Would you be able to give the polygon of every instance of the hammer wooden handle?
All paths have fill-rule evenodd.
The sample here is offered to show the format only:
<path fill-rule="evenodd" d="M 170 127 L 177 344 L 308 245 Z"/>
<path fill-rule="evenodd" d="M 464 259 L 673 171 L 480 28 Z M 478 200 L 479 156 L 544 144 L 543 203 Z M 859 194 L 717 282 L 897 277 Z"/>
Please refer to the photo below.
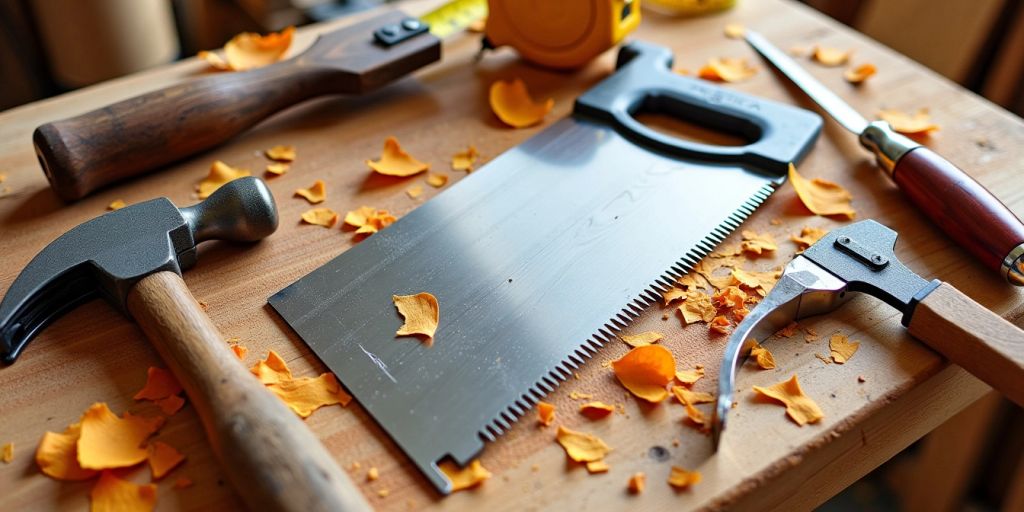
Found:
<path fill-rule="evenodd" d="M 353 511 L 372 510 L 361 493 L 304 423 L 269 391 L 238 361 L 217 329 L 192 296 L 181 277 L 171 272 L 162 271 L 147 276 L 136 284 L 128 295 L 128 309 L 181 383 L 202 421 L 214 452 L 235 489 L 251 510 L 300 511 Z"/>
<path fill-rule="evenodd" d="M 962 367 L 1000 392 L 1019 405 L 1024 406 L 1024 332 L 971 299 L 948 283 L 943 283 L 926 297 L 915 307 L 909 326 L 909 332 L 954 363 Z"/>
<path fill-rule="evenodd" d="M 292 60 L 251 71 L 210 75 L 122 101 L 75 117 L 41 125 L 34 132 L 33 141 L 40 163 L 55 192 L 66 201 L 76 200 L 103 186 L 165 165 L 185 157 L 221 144 L 278 111 L 329 91 L 347 92 L 335 77 L 342 71 L 302 65 Z"/>

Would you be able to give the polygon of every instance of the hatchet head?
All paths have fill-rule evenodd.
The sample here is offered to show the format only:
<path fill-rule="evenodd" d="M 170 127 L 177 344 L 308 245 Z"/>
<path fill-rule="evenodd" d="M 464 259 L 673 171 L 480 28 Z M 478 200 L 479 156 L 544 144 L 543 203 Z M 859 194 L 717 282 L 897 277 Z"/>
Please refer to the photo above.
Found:
<path fill-rule="evenodd" d="M 79 225 L 57 238 L 32 259 L 11 285 L 0 304 L 0 358 L 6 364 L 12 364 L 28 342 L 47 325 L 78 305 L 99 296 L 104 297 L 116 307 L 124 311 L 128 293 L 136 282 L 155 271 L 171 271 L 179 274 L 196 263 L 196 244 L 214 239 L 248 242 L 260 240 L 273 232 L 278 224 L 276 205 L 267 185 L 259 178 L 247 177 L 228 182 L 204 201 L 189 207 L 179 208 L 166 198 L 155 199 L 113 211 Z"/>

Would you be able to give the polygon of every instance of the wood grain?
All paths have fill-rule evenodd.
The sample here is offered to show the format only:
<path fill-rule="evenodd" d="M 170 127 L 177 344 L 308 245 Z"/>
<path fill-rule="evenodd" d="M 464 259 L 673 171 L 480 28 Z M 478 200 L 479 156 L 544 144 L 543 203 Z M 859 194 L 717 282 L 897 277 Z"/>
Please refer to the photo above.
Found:
<path fill-rule="evenodd" d="M 755 508 L 761 496 L 782 509 L 812 508 L 984 394 L 989 388 L 908 335 L 894 309 L 861 296 L 829 316 L 806 320 L 824 339 L 809 344 L 800 337 L 767 341 L 779 368 L 771 371 L 746 367 L 738 374 L 738 401 L 722 453 L 712 456 L 709 438 L 682 423 L 683 407 L 667 402 L 651 408 L 628 397 L 601 362 L 622 356 L 627 346 L 613 343 L 546 399 L 558 406 L 557 423 L 597 434 L 613 447 L 608 474 L 594 475 L 568 463 L 550 428 L 538 428 L 528 416 L 481 454 L 481 462 L 495 475 L 480 488 L 442 499 L 358 404 L 322 408 L 305 421 L 376 508 L 387 510 L 658 509 Z M 0 237 L 5 247 L 0 283 L 4 291 L 29 259 L 60 233 L 99 214 L 114 198 L 133 203 L 164 194 L 180 205 L 195 203 L 194 188 L 214 159 L 259 171 L 267 163 L 260 153 L 275 144 L 295 144 L 299 157 L 285 176 L 268 180 L 283 219 L 278 232 L 252 247 L 215 242 L 200 248 L 198 264 L 183 277 L 221 331 L 249 347 L 248 366 L 274 348 L 300 377 L 326 370 L 266 305 L 267 297 L 354 245 L 351 232 L 299 224 L 299 215 L 311 206 L 292 192 L 321 178 L 328 185 L 325 205 L 341 213 L 364 205 L 387 209 L 400 217 L 444 190 L 426 186 L 420 176 L 402 180 L 373 177 L 363 160 L 378 157 L 385 137 L 395 135 L 410 154 L 428 163 L 454 186 L 466 173 L 449 170 L 450 157 L 472 143 L 482 155 L 477 168 L 568 114 L 574 98 L 614 69 L 614 51 L 575 73 L 552 72 L 525 65 L 509 50 L 490 52 L 476 62 L 480 36 L 468 34 L 445 41 L 444 61 L 359 99 L 338 97 L 314 100 L 272 117 L 218 149 L 65 206 L 49 190 L 28 140 L 34 127 L 182 81 L 206 69 L 194 59 L 0 114 L 0 169 L 10 190 L 0 201 Z M 674 49 L 677 68 L 695 70 L 711 57 L 746 57 L 761 69 L 751 80 L 723 86 L 814 109 L 804 95 L 773 74 L 744 43 L 723 37 L 723 25 L 736 22 L 758 30 L 781 47 L 823 45 L 856 49 L 855 62 L 873 62 L 881 71 L 860 88 L 845 83 L 841 68 L 825 68 L 801 59 L 807 70 L 868 117 L 882 107 L 912 111 L 925 106 L 943 128 L 925 144 L 960 165 L 1016 213 L 1024 212 L 1024 187 L 1018 175 L 1024 156 L 1024 122 L 889 50 L 793 1 L 757 0 L 715 17 L 679 19 L 648 12 L 634 37 Z M 15 441 L 15 461 L 0 467 L 0 488 L 7 490 L 4 505 L 14 509 L 83 510 L 92 483 L 58 483 L 40 474 L 30 455 L 43 431 L 61 431 L 94 401 L 107 401 L 113 410 L 157 414 L 156 408 L 130 398 L 145 382 L 145 367 L 163 364 L 136 326 L 102 302 L 80 307 L 46 329 L 12 367 L 0 369 L 0 442 Z M 838 182 L 852 193 L 859 218 L 873 218 L 899 231 L 898 258 L 923 277 L 940 277 L 1014 324 L 1022 323 L 1024 297 L 960 249 L 906 200 L 851 135 L 828 120 L 821 138 L 800 168 L 802 174 Z M 164 480 L 188 475 L 197 485 L 183 491 L 158 483 L 160 510 L 228 510 L 242 507 L 215 460 L 193 406 L 170 418 L 158 436 L 187 454 L 189 461 Z M 713 392 L 725 339 L 697 324 L 684 328 L 672 308 L 653 307 L 626 332 L 661 331 L 680 368 L 703 364 L 709 373 L 694 389 Z M 786 184 L 743 224 L 743 229 L 772 233 L 780 245 L 777 253 L 743 263 L 747 269 L 768 270 L 788 261 L 797 249 L 787 238 L 805 226 L 833 229 L 844 222 L 809 215 Z M 487 104 L 487 90 L 493 79 L 523 78 L 534 97 L 555 99 L 555 110 L 536 129 L 510 130 L 495 119 Z M 827 415 L 820 424 L 796 427 L 780 407 L 752 399 L 751 385 L 772 385 L 794 374 Z M 825 364 L 814 354 L 828 355 L 827 337 L 837 331 L 861 342 L 859 352 L 845 365 Z M 573 391 L 621 406 L 625 412 L 595 423 L 580 416 Z M 689 491 L 675 492 L 664 481 L 672 464 L 703 471 L 704 481 Z M 626 480 L 635 471 L 647 472 L 648 488 L 640 497 L 625 493 Z M 353 21 L 345 20 L 297 31 L 297 47 L 309 45 L 316 34 Z M 408 13 L 425 13 L 439 2 L 432 0 L 402 4 Z M 415 201 L 404 193 L 411 185 L 423 185 L 424 195 Z M 147 471 L 137 470 L 126 477 L 148 483 Z M 365 480 L 371 465 L 381 472 L 378 481 Z M 651 230 L 651 243 L 658 243 L 658 226 L 642 226 Z M 737 245 L 738 233 L 723 244 Z"/>
<path fill-rule="evenodd" d="M 923 299 L 915 308 L 908 327 L 911 334 L 991 386 L 1019 405 L 1024 406 L 1024 332 L 972 300 L 948 283 L 943 283 Z"/>
<path fill-rule="evenodd" d="M 245 369 L 225 342 L 224 338 L 189 291 L 182 278 L 173 272 L 161 271 L 143 278 L 130 291 L 127 300 L 128 309 L 181 384 L 203 423 L 210 444 L 235 489 L 251 510 L 293 511 L 361 511 L 372 510 L 359 491 L 302 421 Z"/>
<path fill-rule="evenodd" d="M 237 73 L 215 73 L 124 100 L 75 117 L 45 123 L 36 129 L 33 138 L 39 161 L 55 192 L 66 201 L 76 200 L 107 184 L 157 170 L 164 165 L 221 144 L 277 112 L 309 99 L 327 94 L 364 94 L 440 58 L 440 41 L 430 34 L 422 34 L 393 47 L 385 47 L 374 43 L 371 35 L 376 28 L 401 21 L 407 15 L 391 10 L 340 31 L 324 35 L 301 55 L 266 67 Z"/>

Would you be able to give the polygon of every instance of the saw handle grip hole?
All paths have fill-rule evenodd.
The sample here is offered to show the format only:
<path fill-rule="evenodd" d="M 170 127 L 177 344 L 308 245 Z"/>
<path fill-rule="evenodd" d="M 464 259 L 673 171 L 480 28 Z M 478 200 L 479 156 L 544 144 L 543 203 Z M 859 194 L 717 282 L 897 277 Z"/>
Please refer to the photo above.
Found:
<path fill-rule="evenodd" d="M 690 142 L 714 146 L 745 146 L 760 140 L 762 133 L 761 128 L 748 120 L 709 110 L 666 95 L 652 94 L 645 96 L 630 109 L 630 116 L 646 128 L 663 135 Z"/>

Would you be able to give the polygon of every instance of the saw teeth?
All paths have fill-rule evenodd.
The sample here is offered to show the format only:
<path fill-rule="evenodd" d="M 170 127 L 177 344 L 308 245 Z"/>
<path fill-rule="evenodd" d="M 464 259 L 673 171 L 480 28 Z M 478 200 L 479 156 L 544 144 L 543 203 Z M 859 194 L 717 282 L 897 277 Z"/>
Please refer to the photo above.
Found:
<path fill-rule="evenodd" d="M 485 441 L 492 442 L 509 430 L 516 420 L 525 415 L 533 406 L 555 390 L 561 382 L 572 378 L 573 371 L 596 355 L 601 348 L 612 340 L 649 306 L 661 300 L 661 293 L 675 286 L 675 282 L 690 271 L 748 217 L 768 198 L 775 189 L 774 185 L 768 184 L 763 187 L 731 214 L 716 228 L 658 277 L 634 299 L 627 301 L 626 306 L 580 345 L 575 351 L 571 352 L 546 375 L 541 377 L 525 394 L 501 411 L 477 433 Z"/>

